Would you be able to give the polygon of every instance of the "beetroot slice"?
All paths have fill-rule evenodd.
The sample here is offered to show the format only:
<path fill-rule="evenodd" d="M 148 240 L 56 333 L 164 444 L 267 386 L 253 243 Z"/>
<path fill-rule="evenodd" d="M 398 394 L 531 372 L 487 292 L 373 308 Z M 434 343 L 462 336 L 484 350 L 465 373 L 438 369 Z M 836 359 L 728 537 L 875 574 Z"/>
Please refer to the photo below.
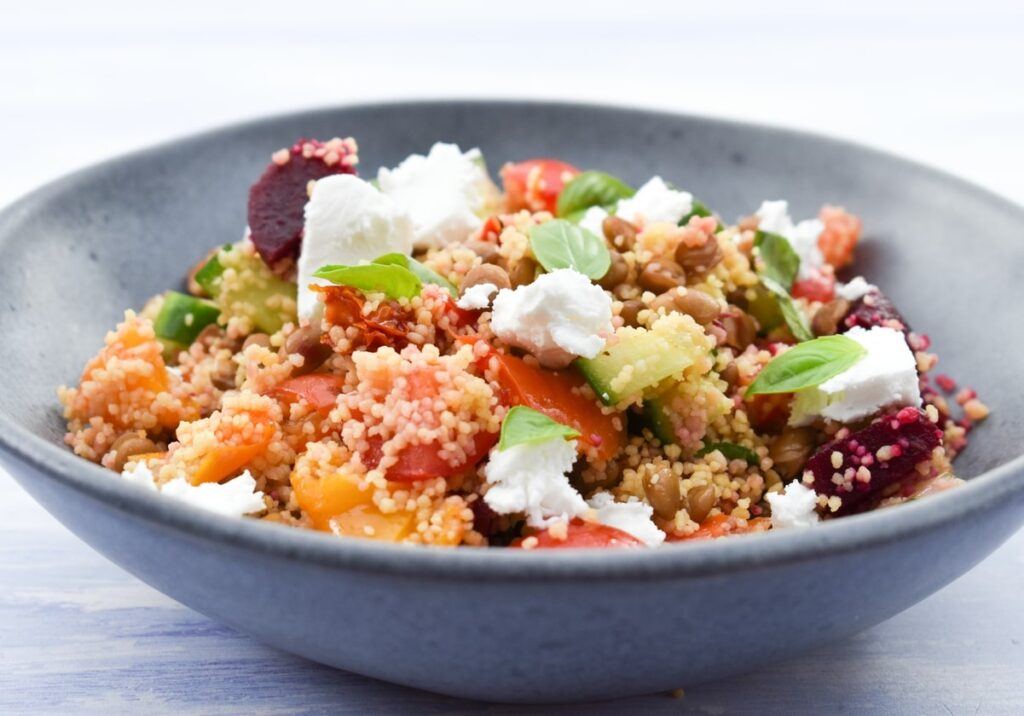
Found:
<path fill-rule="evenodd" d="M 857 326 L 867 329 L 878 326 L 890 327 L 907 333 L 911 330 L 909 326 L 891 301 L 879 289 L 873 289 L 854 302 L 843 320 L 844 331 Z"/>
<path fill-rule="evenodd" d="M 289 149 L 283 149 L 274 153 L 273 160 L 260 178 L 250 189 L 248 204 L 248 221 L 252 240 L 258 252 L 269 266 L 285 258 L 297 258 L 300 249 L 304 219 L 304 207 L 308 199 L 307 189 L 309 182 L 329 175 L 347 173 L 355 175 L 356 143 L 350 139 L 333 139 L 325 143 L 314 140 L 301 139 Z"/>
<path fill-rule="evenodd" d="M 841 507 L 833 514 L 837 516 L 863 510 L 888 486 L 917 475 L 916 466 L 931 459 L 932 450 L 940 444 L 942 432 L 919 408 L 906 407 L 878 418 L 865 428 L 836 439 L 820 447 L 808 461 L 806 468 L 814 477 L 813 487 L 818 494 L 841 497 Z M 833 453 L 838 453 L 842 460 L 833 462 Z"/>

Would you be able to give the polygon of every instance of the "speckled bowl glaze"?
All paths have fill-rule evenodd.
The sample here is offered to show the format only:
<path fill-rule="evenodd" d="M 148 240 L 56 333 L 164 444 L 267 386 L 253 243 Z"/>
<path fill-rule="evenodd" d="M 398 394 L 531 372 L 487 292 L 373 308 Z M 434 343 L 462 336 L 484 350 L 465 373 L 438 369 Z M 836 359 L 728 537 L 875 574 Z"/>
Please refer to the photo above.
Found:
<path fill-rule="evenodd" d="M 517 102 L 442 102 L 355 106 L 259 120 L 164 145 L 82 171 L 34 192 L 0 215 L 0 459 L 25 488 L 64 524 L 113 561 L 182 603 L 272 645 L 330 665 L 401 684 L 471 698 L 517 702 L 599 699 L 670 689 L 738 672 L 847 636 L 893 616 L 963 574 L 1015 531 L 1024 519 L 1024 458 L 1020 458 L 1024 413 L 1018 389 L 1024 334 L 1019 314 L 1024 276 L 1024 210 L 960 180 L 875 151 L 807 134 L 693 117 L 590 106 Z M 123 311 L 166 287 L 178 286 L 191 263 L 211 246 L 238 238 L 245 221 L 246 191 L 274 150 L 301 136 L 357 136 L 368 173 L 443 139 L 481 148 L 492 164 L 550 154 L 584 167 L 607 169 L 636 184 L 656 173 L 688 188 L 731 220 L 768 198 L 789 197 L 796 216 L 811 215 L 823 202 L 840 202 L 863 217 L 867 231 L 856 268 L 884 287 L 913 326 L 931 334 L 946 371 L 974 385 L 994 410 L 957 466 L 970 483 L 963 488 L 903 506 L 807 529 L 650 550 L 533 553 L 510 550 L 435 550 L 383 545 L 205 514 L 125 483 L 64 449 L 55 386 L 73 381 Z"/>

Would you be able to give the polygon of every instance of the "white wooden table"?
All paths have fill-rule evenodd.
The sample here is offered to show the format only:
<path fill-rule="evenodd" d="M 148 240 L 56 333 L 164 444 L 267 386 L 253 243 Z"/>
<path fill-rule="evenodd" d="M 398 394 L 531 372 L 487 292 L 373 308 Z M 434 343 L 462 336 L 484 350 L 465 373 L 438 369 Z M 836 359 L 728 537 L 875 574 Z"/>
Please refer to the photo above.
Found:
<path fill-rule="evenodd" d="M 38 0 L 3 13 L 0 35 L 0 130 L 3 134 L 0 204 L 65 171 L 129 149 L 249 116 L 304 107 L 403 97 L 501 96 L 591 100 L 720 115 L 819 130 L 879 146 L 941 166 L 1024 202 L 1024 100 L 1018 72 L 1024 64 L 1024 7 L 999 0 L 926 4 L 868 0 L 829 12 L 810 0 L 665 4 L 637 0 L 604 15 L 590 2 L 516 1 L 514 7 L 471 0 L 350 4 L 313 0 L 285 9 L 239 0 L 164 4 L 101 0 L 85 3 Z M 182 607 L 138 582 L 78 542 L 0 472 L 5 509 L 0 520 L 0 714 L 47 713 L 452 713 L 519 714 L 524 709 L 468 703 L 403 689 L 318 666 L 269 649 Z M 809 713 L 1024 714 L 1024 537 L 1023 532 L 970 574 L 902 615 L 853 639 L 726 683 L 697 686 L 679 700 L 663 696 L 561 709 L 558 713 L 789 714 Z"/>

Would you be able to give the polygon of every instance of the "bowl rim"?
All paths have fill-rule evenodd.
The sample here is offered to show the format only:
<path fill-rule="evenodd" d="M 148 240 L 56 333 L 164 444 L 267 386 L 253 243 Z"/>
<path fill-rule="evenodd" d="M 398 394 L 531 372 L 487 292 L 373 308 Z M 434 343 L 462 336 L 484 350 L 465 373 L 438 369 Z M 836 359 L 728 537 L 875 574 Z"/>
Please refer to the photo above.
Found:
<path fill-rule="evenodd" d="M 1024 454 L 984 472 L 957 489 L 899 506 L 898 510 L 884 509 L 824 523 L 811 530 L 781 531 L 665 546 L 652 550 L 598 550 L 570 549 L 550 551 L 422 548 L 351 539 L 249 519 L 222 516 L 176 501 L 117 478 L 108 470 L 86 460 L 20 426 L 5 413 L 0 413 L 0 448 L 15 459 L 8 464 L 13 473 L 24 465 L 85 497 L 100 502 L 129 518 L 145 520 L 164 528 L 241 550 L 257 550 L 269 556 L 343 569 L 395 575 L 480 581 L 612 579 L 696 577 L 814 560 L 825 555 L 847 553 L 932 530 L 983 513 L 997 503 L 1024 493 Z M 8 220 L 112 168 L 179 145 L 271 124 L 354 110 L 414 111 L 424 108 L 473 110 L 514 106 L 542 110 L 581 110 L 690 121 L 738 130 L 774 133 L 868 155 L 951 184 L 1024 223 L 1024 209 L 989 190 L 938 169 L 851 141 L 800 130 L 677 112 L 590 103 L 505 99 L 442 99 L 355 103 L 275 114 L 226 125 L 156 144 L 85 167 L 48 183 L 0 210 L 0 240 Z"/>

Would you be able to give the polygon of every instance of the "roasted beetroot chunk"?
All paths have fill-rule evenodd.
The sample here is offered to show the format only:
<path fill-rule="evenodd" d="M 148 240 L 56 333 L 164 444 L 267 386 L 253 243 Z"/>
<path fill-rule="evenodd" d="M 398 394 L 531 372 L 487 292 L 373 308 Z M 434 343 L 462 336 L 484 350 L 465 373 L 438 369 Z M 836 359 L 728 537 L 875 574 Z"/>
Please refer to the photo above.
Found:
<path fill-rule="evenodd" d="M 855 301 L 843 321 L 844 331 L 857 326 L 867 329 L 876 326 L 883 326 L 900 330 L 906 333 L 910 331 L 909 326 L 894 305 L 881 291 L 874 289 Z"/>
<path fill-rule="evenodd" d="M 806 467 L 814 476 L 813 487 L 818 494 L 841 497 L 841 507 L 835 512 L 836 516 L 857 512 L 870 506 L 886 487 L 917 475 L 916 466 L 931 459 L 932 450 L 940 444 L 942 432 L 921 410 L 910 406 L 880 417 L 861 430 L 843 435 L 819 448 L 809 460 Z"/>
<path fill-rule="evenodd" d="M 334 174 L 356 174 L 357 150 L 354 140 L 336 138 L 324 143 L 314 140 L 301 139 L 289 149 L 283 149 L 273 154 L 273 160 L 260 178 L 250 189 L 248 204 L 248 221 L 254 246 L 267 264 L 272 265 L 285 258 L 296 258 L 299 252 L 304 222 L 304 207 L 307 202 L 309 182 Z"/>

